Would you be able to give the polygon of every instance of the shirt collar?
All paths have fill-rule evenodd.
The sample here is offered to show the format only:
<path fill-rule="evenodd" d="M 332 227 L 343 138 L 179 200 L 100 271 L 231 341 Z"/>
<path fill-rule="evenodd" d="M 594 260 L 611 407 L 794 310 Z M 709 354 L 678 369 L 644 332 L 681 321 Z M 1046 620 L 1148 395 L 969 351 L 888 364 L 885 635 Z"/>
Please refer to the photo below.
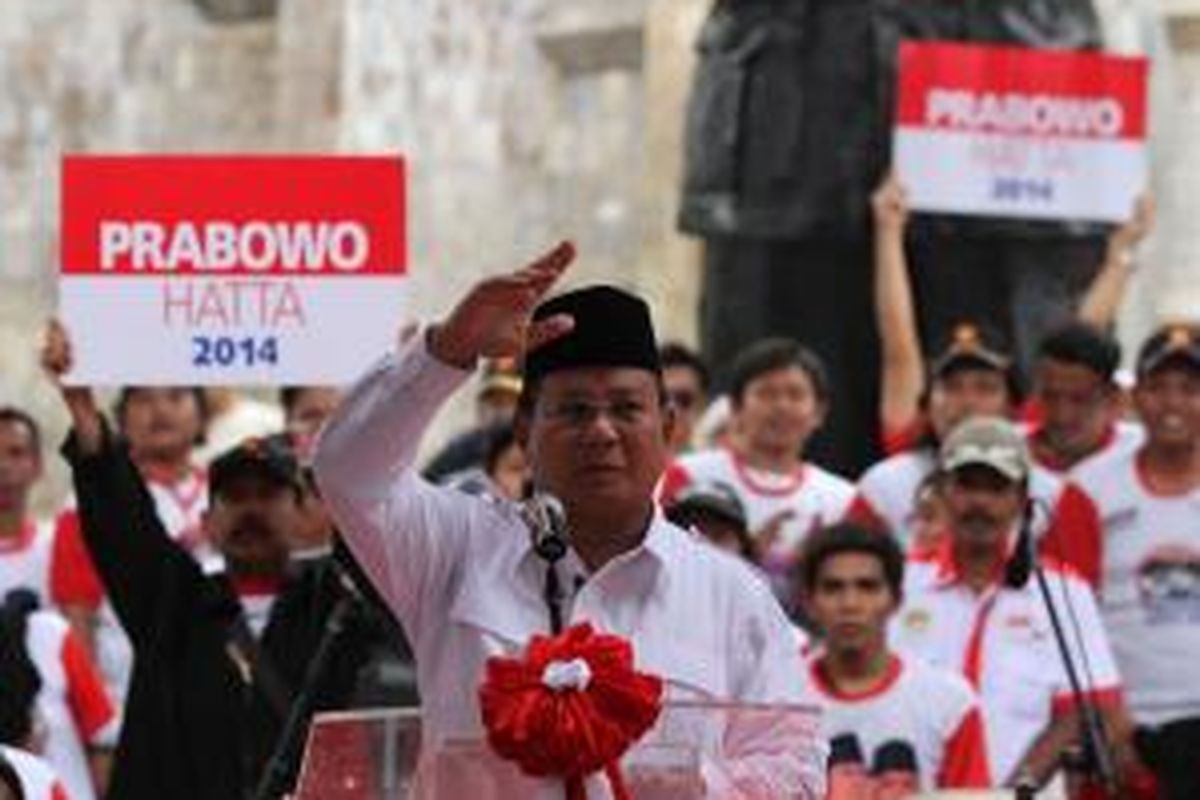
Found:
<path fill-rule="evenodd" d="M 17 536 L 11 539 L 0 539 L 0 554 L 12 554 L 24 552 L 33 543 L 36 533 L 37 527 L 35 522 L 31 519 L 25 519 Z"/>
<path fill-rule="evenodd" d="M 655 502 L 652 516 L 642 541 L 638 546 L 618 555 L 605 566 L 633 561 L 648 556 L 660 567 L 664 567 L 673 561 L 672 556 L 678 544 L 677 536 L 680 530 L 666 519 L 661 508 Z M 544 565 L 543 561 L 534 550 L 531 538 L 519 551 L 519 556 L 511 567 L 514 575 L 529 563 Z M 581 569 L 586 570 L 583 561 L 572 549 L 571 554 L 579 563 Z"/>
<path fill-rule="evenodd" d="M 954 553 L 952 532 L 948 530 L 939 538 L 937 545 L 929 551 L 927 561 L 935 566 L 934 584 L 936 588 L 945 589 L 963 582 L 963 576 Z M 1011 531 L 1006 540 L 1004 556 L 997 560 L 989 580 L 989 587 L 996 586 L 1002 582 L 1006 564 L 1016 546 L 1016 535 Z"/>

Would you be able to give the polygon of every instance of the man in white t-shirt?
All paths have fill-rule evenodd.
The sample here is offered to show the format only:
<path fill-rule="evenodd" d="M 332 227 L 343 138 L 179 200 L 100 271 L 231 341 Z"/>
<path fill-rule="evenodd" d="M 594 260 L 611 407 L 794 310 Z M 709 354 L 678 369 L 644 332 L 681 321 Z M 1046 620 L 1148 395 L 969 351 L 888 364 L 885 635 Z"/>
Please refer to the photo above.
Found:
<path fill-rule="evenodd" d="M 979 417 L 961 424 L 943 443 L 939 463 L 946 476 L 942 490 L 951 529 L 935 551 L 910 565 L 905 583 L 905 601 L 893 624 L 893 644 L 899 649 L 962 673 L 980 694 L 987 733 L 990 763 L 996 780 L 1011 785 L 1019 781 L 1042 785 L 1055 773 L 1066 750 L 1079 740 L 1077 706 L 1053 632 L 1046 604 L 1030 574 L 1028 532 L 1020 532 L 1027 509 L 1030 463 L 1023 435 L 1012 423 L 997 417 Z M 1084 695 L 1110 720 L 1121 720 L 1120 681 L 1094 598 L 1086 583 L 1070 570 L 1043 559 L 1055 608 L 1067 624 L 1067 648 L 1082 677 Z M 1123 755 L 1130 752 L 1126 741 L 1116 741 Z"/>
<path fill-rule="evenodd" d="M 1138 728 L 1139 752 L 1161 781 L 1165 798 L 1200 797 L 1200 683 L 1195 674 L 1200 658 L 1200 326 L 1167 326 L 1146 340 L 1138 359 L 1134 404 L 1148 435 L 1140 449 L 1091 462 L 1079 469 L 1078 480 L 1098 501 L 1104 532 L 1100 605 L 1128 691 L 1129 704 Z"/>
<path fill-rule="evenodd" d="M 0 745 L 0 800 L 74 800 L 68 794 L 51 766 L 41 758 L 29 752 L 5 745 Z"/>
<path fill-rule="evenodd" d="M 937 468 L 939 443 L 964 421 L 977 416 L 1016 417 L 1021 400 L 1012 359 L 1003 352 L 997 336 L 986 329 L 965 323 L 956 329 L 952 339 L 931 367 L 930 383 L 925 404 L 928 427 L 920 437 L 912 440 L 912 448 L 895 454 L 872 466 L 861 476 L 848 518 L 892 533 L 916 556 L 928 555 L 916 551 L 913 531 L 921 486 Z M 1098 579 L 1099 523 L 1094 502 L 1073 483 L 1035 463 L 1026 485 L 1039 511 L 1034 520 L 1034 532 L 1041 552 L 1070 564 L 1092 583 Z"/>
<path fill-rule="evenodd" d="M 809 662 L 809 676 L 822 702 L 824 735 L 849 755 L 857 752 L 862 760 L 856 765 L 844 759 L 830 770 L 831 790 L 837 791 L 839 781 L 853 780 L 861 791 L 900 784 L 910 792 L 960 788 L 988 788 L 991 784 L 983 722 L 976 693 L 961 675 L 894 652 L 887 646 L 887 623 L 900 605 L 905 558 L 895 539 L 846 522 L 815 532 L 806 542 L 800 567 L 805 607 L 824 635 Z"/>
<path fill-rule="evenodd" d="M 2 407 L 0 411 L 0 601 L 11 590 L 26 589 L 35 594 L 41 603 L 48 603 L 53 535 L 50 524 L 34 519 L 30 514 L 30 494 L 42 474 L 41 436 L 38 424 L 29 414 L 15 407 Z"/>
<path fill-rule="evenodd" d="M 667 468 L 660 485 L 660 499 L 667 506 L 689 485 L 719 483 L 733 487 L 743 505 L 764 567 L 770 576 L 777 595 L 786 602 L 793 595 L 786 579 L 799 547 L 809 532 L 842 519 L 854 496 L 853 486 L 842 478 L 802 459 L 805 445 L 822 424 L 828 408 L 830 390 L 823 365 L 814 353 L 792 340 L 780 338 L 761 340 L 742 351 L 733 362 L 730 397 L 738 435 L 731 447 L 706 450 L 680 457 Z"/>
<path fill-rule="evenodd" d="M 59 614 L 48 611 L 35 611 L 27 617 L 25 643 L 30 659 L 38 671 L 42 685 L 36 701 L 36 710 L 45 732 L 43 755 L 60 776 L 72 800 L 89 800 L 103 795 L 102 787 L 97 789 L 93 772 L 102 777 L 116 742 L 119 719 L 96 666 L 65 620 Z"/>
<path fill-rule="evenodd" d="M 1117 453 L 1127 453 L 1140 445 L 1144 437 L 1141 425 L 1121 420 L 1120 391 L 1115 378 L 1121 355 L 1120 346 L 1112 336 L 1082 322 L 1071 322 L 1052 331 L 1040 341 L 1034 371 L 1033 418 L 1027 434 L 1031 455 L 1040 468 L 1060 475 L 1073 476 L 1077 470 L 1091 461 Z"/>

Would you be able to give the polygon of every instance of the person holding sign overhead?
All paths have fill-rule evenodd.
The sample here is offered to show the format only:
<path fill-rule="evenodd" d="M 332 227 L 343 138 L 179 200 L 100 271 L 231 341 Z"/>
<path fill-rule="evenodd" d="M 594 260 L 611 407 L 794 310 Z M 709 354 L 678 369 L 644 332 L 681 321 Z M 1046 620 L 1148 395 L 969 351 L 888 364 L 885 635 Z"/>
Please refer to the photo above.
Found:
<path fill-rule="evenodd" d="M 178 540 L 173 539 L 126 444 L 111 431 L 99 411 L 90 387 L 62 385 L 74 362 L 64 328 L 50 324 L 41 357 L 45 372 L 59 385 L 73 428 L 62 450 L 71 467 L 83 538 L 114 610 L 134 649 L 133 673 L 108 797 L 212 800 L 250 797 L 278 766 L 287 780 L 296 762 L 271 758 L 294 702 L 303 695 L 318 709 L 338 708 L 347 704 L 374 639 L 359 600 L 347 589 L 338 566 L 329 560 L 293 560 L 288 535 L 300 523 L 301 473 L 289 436 L 248 439 L 211 462 L 207 475 L 211 501 L 202 519 L 203 530 L 220 553 L 223 569 L 206 572 Z M 309 669 L 338 614 L 342 630 L 331 658 L 314 678 Z"/>

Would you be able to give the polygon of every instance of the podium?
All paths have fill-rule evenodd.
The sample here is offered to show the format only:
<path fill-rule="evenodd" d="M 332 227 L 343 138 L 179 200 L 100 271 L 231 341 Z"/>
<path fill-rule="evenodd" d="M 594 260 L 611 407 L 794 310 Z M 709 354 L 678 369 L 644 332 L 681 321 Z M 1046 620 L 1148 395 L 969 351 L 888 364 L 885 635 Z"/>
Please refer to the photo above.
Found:
<path fill-rule="evenodd" d="M 630 792 L 636 800 L 690 800 L 694 798 L 721 798 L 725 800 L 819 800 L 823 795 L 826 751 L 820 738 L 818 709 L 803 706 L 667 702 L 654 728 L 627 752 L 620 765 Z M 422 740 L 419 709 L 393 709 L 384 711 L 321 714 L 313 720 L 295 796 L 296 800 L 546 800 L 564 797 L 562 780 L 532 778 L 521 773 L 517 766 L 494 755 L 483 740 L 448 740 L 426 747 Z M 608 781 L 602 775 L 589 776 L 586 787 L 589 800 L 611 798 Z"/>

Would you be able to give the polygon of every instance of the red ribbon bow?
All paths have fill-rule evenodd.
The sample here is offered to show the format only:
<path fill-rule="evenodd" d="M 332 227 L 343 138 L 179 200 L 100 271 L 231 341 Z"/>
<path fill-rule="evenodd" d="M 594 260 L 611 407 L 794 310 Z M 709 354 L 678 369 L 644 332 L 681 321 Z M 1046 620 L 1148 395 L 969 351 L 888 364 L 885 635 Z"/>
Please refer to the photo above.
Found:
<path fill-rule="evenodd" d="M 534 635 L 523 658 L 493 657 L 487 661 L 485 681 L 479 689 L 480 705 L 490 747 L 501 757 L 516 762 L 526 774 L 539 777 L 556 776 L 566 780 L 568 800 L 585 800 L 584 779 L 588 775 L 602 769 L 608 777 L 617 800 L 630 798 L 619 769 L 618 760 L 655 722 L 661 710 L 663 683 L 660 678 L 634 671 L 632 644 L 617 636 L 595 633 L 590 625 L 582 622 L 553 637 Z"/>

